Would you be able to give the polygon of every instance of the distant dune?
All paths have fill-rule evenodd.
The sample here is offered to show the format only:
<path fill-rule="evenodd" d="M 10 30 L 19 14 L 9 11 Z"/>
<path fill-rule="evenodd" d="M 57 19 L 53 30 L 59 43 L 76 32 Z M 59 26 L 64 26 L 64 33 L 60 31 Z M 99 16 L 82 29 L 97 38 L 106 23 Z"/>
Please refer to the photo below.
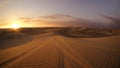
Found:
<path fill-rule="evenodd" d="M 17 46 L 21 44 L 22 44 L 32 41 L 32 37 L 31 37 L 20 32 L 16 32 L 11 30 L 3 30 L 2 32 L 1 30 L 0 37 L 0 50 L 12 47 Z"/>
<path fill-rule="evenodd" d="M 0 50 L 0 68 L 120 68 L 120 34 L 119 30 L 110 30 L 104 29 L 86 28 L 73 28 L 67 27 L 63 28 L 36 28 L 32 29 L 32 28 L 27 29 L 23 29 L 17 34 L 12 33 L 12 35 L 8 34 L 13 37 L 9 38 L 5 38 L 7 39 L 11 39 L 7 41 L 4 39 L 5 40 L 0 40 L 0 46 L 4 46 L 5 44 L 8 46 L 7 44 L 11 44 L 12 47 L 8 47 Z M 22 40 L 20 41 L 22 42 L 26 40 L 28 41 L 23 43 L 15 45 L 14 42 L 18 40 Z M 5 41 L 1 43 L 1 41 Z M 13 41 L 10 40 L 12 39 Z"/>

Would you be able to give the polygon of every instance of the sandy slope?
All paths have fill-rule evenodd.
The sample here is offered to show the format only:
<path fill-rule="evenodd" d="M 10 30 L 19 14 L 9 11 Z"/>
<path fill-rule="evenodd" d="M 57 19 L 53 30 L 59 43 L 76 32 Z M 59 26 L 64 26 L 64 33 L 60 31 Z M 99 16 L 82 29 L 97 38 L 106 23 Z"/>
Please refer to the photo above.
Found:
<path fill-rule="evenodd" d="M 70 38 L 62 36 L 43 37 L 42 37 L 39 35 L 37 36 L 35 36 L 33 41 L 20 46 L 15 47 L 6 49 L 1 51 L 0 52 L 0 68 L 120 68 L 120 41 L 120 37 L 118 36 L 102 38 Z"/>

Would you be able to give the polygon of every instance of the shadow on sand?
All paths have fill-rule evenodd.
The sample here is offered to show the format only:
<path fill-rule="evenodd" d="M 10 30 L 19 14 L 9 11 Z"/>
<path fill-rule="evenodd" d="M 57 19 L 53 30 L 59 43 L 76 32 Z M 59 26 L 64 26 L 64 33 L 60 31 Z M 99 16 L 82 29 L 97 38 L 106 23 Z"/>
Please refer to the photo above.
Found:
<path fill-rule="evenodd" d="M 1 50 L 13 47 L 20 46 L 22 44 L 28 43 L 28 42 L 32 41 L 32 37 L 22 34 L 12 34 L 14 35 L 5 36 L 4 38 L 0 39 L 0 50 Z M 0 37 L 1 37 L 1 36 L 0 35 Z"/>
<path fill-rule="evenodd" d="M 57 31 L 56 34 L 66 37 L 75 38 L 94 38 L 107 37 L 115 36 L 115 35 L 111 33 L 107 33 L 97 32 L 89 32 L 85 31 L 87 32 L 77 31 L 72 31 L 64 30 L 62 31 Z"/>

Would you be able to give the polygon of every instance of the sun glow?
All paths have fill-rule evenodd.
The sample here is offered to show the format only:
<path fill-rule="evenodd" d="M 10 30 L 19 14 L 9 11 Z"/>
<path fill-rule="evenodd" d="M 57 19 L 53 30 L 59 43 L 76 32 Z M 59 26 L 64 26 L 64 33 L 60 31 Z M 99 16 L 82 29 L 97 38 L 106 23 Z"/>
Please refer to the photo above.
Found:
<path fill-rule="evenodd" d="M 19 29 L 21 27 L 20 24 L 13 24 L 12 23 L 11 28 L 15 29 Z"/>

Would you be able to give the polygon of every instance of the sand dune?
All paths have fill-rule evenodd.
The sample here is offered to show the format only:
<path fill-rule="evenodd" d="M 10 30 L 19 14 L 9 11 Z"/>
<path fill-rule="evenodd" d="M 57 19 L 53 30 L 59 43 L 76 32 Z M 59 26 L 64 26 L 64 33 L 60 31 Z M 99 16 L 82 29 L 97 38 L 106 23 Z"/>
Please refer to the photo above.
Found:
<path fill-rule="evenodd" d="M 93 35 L 90 37 L 85 36 L 81 38 L 73 37 L 73 35 L 76 36 L 76 34 L 72 34 L 72 37 L 70 36 L 63 35 L 60 30 L 53 29 L 51 30 L 46 30 L 49 31 L 38 35 L 34 35 L 32 41 L 27 43 L 22 44 L 18 46 L 13 47 L 1 50 L 0 53 L 0 68 L 120 68 L 120 41 L 120 36 L 115 36 L 110 33 L 107 33 L 111 35 L 111 36 L 104 37 L 106 36 L 94 38 L 92 38 Z M 79 33 L 80 37 L 81 36 L 83 35 L 76 31 L 73 31 Z M 88 34 L 88 33 L 89 32 L 85 33 Z M 66 32 L 65 30 L 64 32 Z M 61 32 L 58 32 L 59 31 Z M 78 37 L 78 34 L 77 35 Z"/>
<path fill-rule="evenodd" d="M 18 46 L 22 44 L 24 44 L 28 42 L 32 41 L 32 37 L 24 34 L 20 32 L 6 31 L 2 31 L 4 32 L 0 33 L 0 50 L 6 49 L 12 47 Z"/>

